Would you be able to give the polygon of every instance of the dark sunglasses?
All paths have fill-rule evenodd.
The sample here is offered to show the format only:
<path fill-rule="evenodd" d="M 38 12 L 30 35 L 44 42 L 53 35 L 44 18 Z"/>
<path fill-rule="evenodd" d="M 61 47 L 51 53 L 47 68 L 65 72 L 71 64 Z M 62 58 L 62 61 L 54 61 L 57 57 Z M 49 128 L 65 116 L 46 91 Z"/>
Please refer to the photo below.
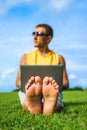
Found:
<path fill-rule="evenodd" d="M 35 36 L 33 35 L 42 36 L 48 36 L 50 34 L 46 34 L 41 32 L 33 32 L 32 35 Z"/>

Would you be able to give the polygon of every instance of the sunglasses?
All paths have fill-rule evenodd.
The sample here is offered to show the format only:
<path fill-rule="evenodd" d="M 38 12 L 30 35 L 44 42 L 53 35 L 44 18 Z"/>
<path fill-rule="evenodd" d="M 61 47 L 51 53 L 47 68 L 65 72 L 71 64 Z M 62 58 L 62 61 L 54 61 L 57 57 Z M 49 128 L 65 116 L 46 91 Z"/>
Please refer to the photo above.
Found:
<path fill-rule="evenodd" d="M 46 34 L 42 32 L 33 32 L 32 35 L 35 36 L 33 35 L 42 36 L 48 36 L 50 34 Z"/>

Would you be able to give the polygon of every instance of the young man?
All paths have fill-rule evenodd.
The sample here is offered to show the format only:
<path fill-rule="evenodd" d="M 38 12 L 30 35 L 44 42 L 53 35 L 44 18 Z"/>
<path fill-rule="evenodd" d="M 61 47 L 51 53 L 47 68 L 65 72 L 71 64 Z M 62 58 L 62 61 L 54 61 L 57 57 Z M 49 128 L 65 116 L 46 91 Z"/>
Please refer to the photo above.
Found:
<path fill-rule="evenodd" d="M 59 86 L 55 80 L 51 77 L 45 77 L 42 82 L 42 79 L 38 76 L 34 77 L 32 77 L 30 78 L 25 86 L 25 93 L 19 91 L 19 97 L 23 108 L 31 113 L 36 114 L 40 113 L 47 114 L 51 114 L 58 110 L 59 108 L 63 107 L 62 98 L 62 93 L 59 92 Z M 64 65 L 63 74 L 63 82 L 62 89 L 64 90 L 69 88 L 69 83 L 67 74 L 66 69 L 66 64 L 64 59 L 63 56 L 60 55 L 55 53 L 54 51 L 50 50 L 48 46 L 51 41 L 53 37 L 53 30 L 49 25 L 45 24 L 40 24 L 36 26 L 34 32 L 31 34 L 33 34 L 34 42 L 34 47 L 36 47 L 38 48 L 34 50 L 23 55 L 20 62 L 20 65 L 55 65 L 62 64 Z M 19 68 L 16 81 L 16 86 L 19 88 L 21 88 L 21 81 L 20 68 Z"/>

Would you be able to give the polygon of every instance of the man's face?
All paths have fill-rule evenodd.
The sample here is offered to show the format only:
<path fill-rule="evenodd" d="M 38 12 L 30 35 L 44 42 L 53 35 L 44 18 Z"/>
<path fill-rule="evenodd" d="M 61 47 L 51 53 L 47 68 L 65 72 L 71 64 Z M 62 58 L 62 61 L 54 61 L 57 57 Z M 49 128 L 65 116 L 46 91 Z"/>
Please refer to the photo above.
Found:
<path fill-rule="evenodd" d="M 45 28 L 41 27 L 37 27 L 36 29 L 35 27 L 34 33 L 36 34 L 33 34 L 34 40 L 34 47 L 38 47 L 42 48 L 48 45 L 48 42 L 47 37 L 49 36 L 43 34 L 46 34 L 46 32 Z M 38 35 L 38 34 L 42 34 L 43 35 Z"/>

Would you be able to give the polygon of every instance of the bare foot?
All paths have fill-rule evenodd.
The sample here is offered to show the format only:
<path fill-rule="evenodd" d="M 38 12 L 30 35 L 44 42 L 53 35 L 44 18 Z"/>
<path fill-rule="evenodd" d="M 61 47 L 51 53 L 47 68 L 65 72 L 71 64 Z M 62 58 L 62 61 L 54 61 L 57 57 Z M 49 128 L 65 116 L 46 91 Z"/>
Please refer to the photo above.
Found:
<path fill-rule="evenodd" d="M 43 113 L 46 114 L 52 114 L 53 113 L 57 103 L 57 100 L 59 91 L 59 87 L 56 82 L 52 77 L 45 77 L 43 81 L 43 90 L 42 91 L 44 99 Z"/>
<path fill-rule="evenodd" d="M 31 78 L 28 82 L 25 87 L 26 94 L 25 105 L 30 113 L 35 114 L 42 113 L 42 106 L 41 102 L 42 90 L 42 84 L 41 80 L 39 76 L 35 76 L 37 77 L 31 77 Z"/>

